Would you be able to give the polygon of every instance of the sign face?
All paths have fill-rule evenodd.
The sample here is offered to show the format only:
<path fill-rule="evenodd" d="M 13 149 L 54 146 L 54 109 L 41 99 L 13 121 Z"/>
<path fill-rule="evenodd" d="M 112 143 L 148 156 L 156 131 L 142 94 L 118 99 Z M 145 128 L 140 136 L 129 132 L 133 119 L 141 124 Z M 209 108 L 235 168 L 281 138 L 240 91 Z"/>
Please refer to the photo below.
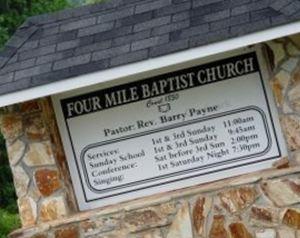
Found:
<path fill-rule="evenodd" d="M 278 118 L 273 99 L 266 80 L 267 70 L 259 50 L 246 51 L 244 50 L 196 64 L 170 72 L 133 81 L 129 79 L 116 83 L 111 82 L 82 90 L 66 93 L 53 97 L 56 114 L 68 160 L 72 180 L 80 209 L 84 210 L 161 192 L 168 191 L 267 168 L 277 159 L 286 155 L 286 151 L 279 125 Z"/>

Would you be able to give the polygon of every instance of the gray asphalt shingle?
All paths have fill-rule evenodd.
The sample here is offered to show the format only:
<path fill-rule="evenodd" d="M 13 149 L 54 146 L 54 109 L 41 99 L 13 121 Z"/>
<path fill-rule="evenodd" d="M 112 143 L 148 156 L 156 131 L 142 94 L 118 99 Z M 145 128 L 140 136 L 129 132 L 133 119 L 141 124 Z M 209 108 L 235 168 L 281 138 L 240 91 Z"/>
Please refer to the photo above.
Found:
<path fill-rule="evenodd" d="M 80 75 L 159 56 L 215 42 L 296 21 L 300 19 L 300 2 L 296 0 L 162 0 L 111 0 L 106 2 L 29 18 L 18 30 L 0 53 L 0 95 L 7 93 L 53 82 Z"/>

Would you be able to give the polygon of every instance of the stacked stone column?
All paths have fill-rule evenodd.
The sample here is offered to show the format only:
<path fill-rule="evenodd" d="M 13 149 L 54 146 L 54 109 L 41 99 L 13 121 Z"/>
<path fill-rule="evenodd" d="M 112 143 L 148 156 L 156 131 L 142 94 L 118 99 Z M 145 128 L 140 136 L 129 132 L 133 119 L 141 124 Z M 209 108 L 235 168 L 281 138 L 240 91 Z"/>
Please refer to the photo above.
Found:
<path fill-rule="evenodd" d="M 69 174 L 64 168 L 65 162 L 60 163 L 60 160 L 65 161 L 59 137 L 57 133 L 50 101 L 45 99 L 28 102 L 18 105 L 11 106 L 4 109 L 1 118 L 1 124 L 2 132 L 5 137 L 10 165 L 13 173 L 15 186 L 18 200 L 19 211 L 23 227 L 33 226 L 37 224 L 65 217 L 73 211 L 75 203 L 71 202 L 72 198 L 71 186 L 67 184 L 68 180 L 62 174 L 68 175 Z"/>

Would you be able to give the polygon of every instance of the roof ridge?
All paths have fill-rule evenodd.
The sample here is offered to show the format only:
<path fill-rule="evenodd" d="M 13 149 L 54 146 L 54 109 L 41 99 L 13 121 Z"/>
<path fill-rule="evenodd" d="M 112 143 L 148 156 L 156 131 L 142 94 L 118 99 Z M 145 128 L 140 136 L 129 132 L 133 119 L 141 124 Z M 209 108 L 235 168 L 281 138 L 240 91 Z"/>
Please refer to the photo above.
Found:
<path fill-rule="evenodd" d="M 42 25 L 65 20 L 70 19 L 75 17 L 79 17 L 87 15 L 101 12 L 107 10 L 116 8 L 123 5 L 125 6 L 126 4 L 141 1 L 145 1 L 143 0 L 104 0 L 102 1 L 94 4 L 90 4 L 72 8 L 69 8 L 50 13 L 47 13 L 30 17 L 29 16 L 28 21 L 34 24 L 38 25 Z"/>
<path fill-rule="evenodd" d="M 17 30 L 5 45 L 4 44 L 3 50 L 0 51 L 0 69 L 1 69 L 6 66 L 6 65 L 9 61 L 24 44 L 38 29 L 37 25 L 32 24 L 26 20 Z"/>
<path fill-rule="evenodd" d="M 39 26 L 53 22 L 56 22 L 60 20 L 64 20 L 85 15 L 92 13 L 96 13 L 98 11 L 107 10 L 107 9 L 116 7 L 122 3 L 123 3 L 123 0 L 113 0 L 109 1 L 105 0 L 99 3 L 86 5 L 80 7 L 64 9 L 62 10 L 50 13 L 46 13 L 39 15 L 28 17 L 23 23 L 16 31 L 9 40 L 3 47 L 0 51 L 0 69 L 6 66 L 9 61 L 15 54 L 32 35 L 38 30 Z M 96 12 L 94 9 L 98 9 Z"/>
<path fill-rule="evenodd" d="M 276 0 L 270 3 L 270 7 L 280 13 L 287 17 L 290 17 L 297 13 L 300 9 L 300 1 L 286 0 Z"/>

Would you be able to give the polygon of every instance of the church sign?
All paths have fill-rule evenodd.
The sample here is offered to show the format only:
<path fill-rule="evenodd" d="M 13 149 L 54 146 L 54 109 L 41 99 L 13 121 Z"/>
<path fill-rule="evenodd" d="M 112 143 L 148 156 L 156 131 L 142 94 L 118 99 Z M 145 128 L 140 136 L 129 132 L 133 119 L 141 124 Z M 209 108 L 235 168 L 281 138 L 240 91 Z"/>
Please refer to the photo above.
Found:
<path fill-rule="evenodd" d="M 168 191 L 258 170 L 270 167 L 272 163 L 287 153 L 285 148 L 273 99 L 267 81 L 267 69 L 260 50 L 242 51 L 220 56 L 169 72 L 136 80 L 128 79 L 122 80 L 58 95 L 53 97 L 54 106 L 67 157 L 74 188 L 80 209 L 84 210 L 161 192 Z"/>

